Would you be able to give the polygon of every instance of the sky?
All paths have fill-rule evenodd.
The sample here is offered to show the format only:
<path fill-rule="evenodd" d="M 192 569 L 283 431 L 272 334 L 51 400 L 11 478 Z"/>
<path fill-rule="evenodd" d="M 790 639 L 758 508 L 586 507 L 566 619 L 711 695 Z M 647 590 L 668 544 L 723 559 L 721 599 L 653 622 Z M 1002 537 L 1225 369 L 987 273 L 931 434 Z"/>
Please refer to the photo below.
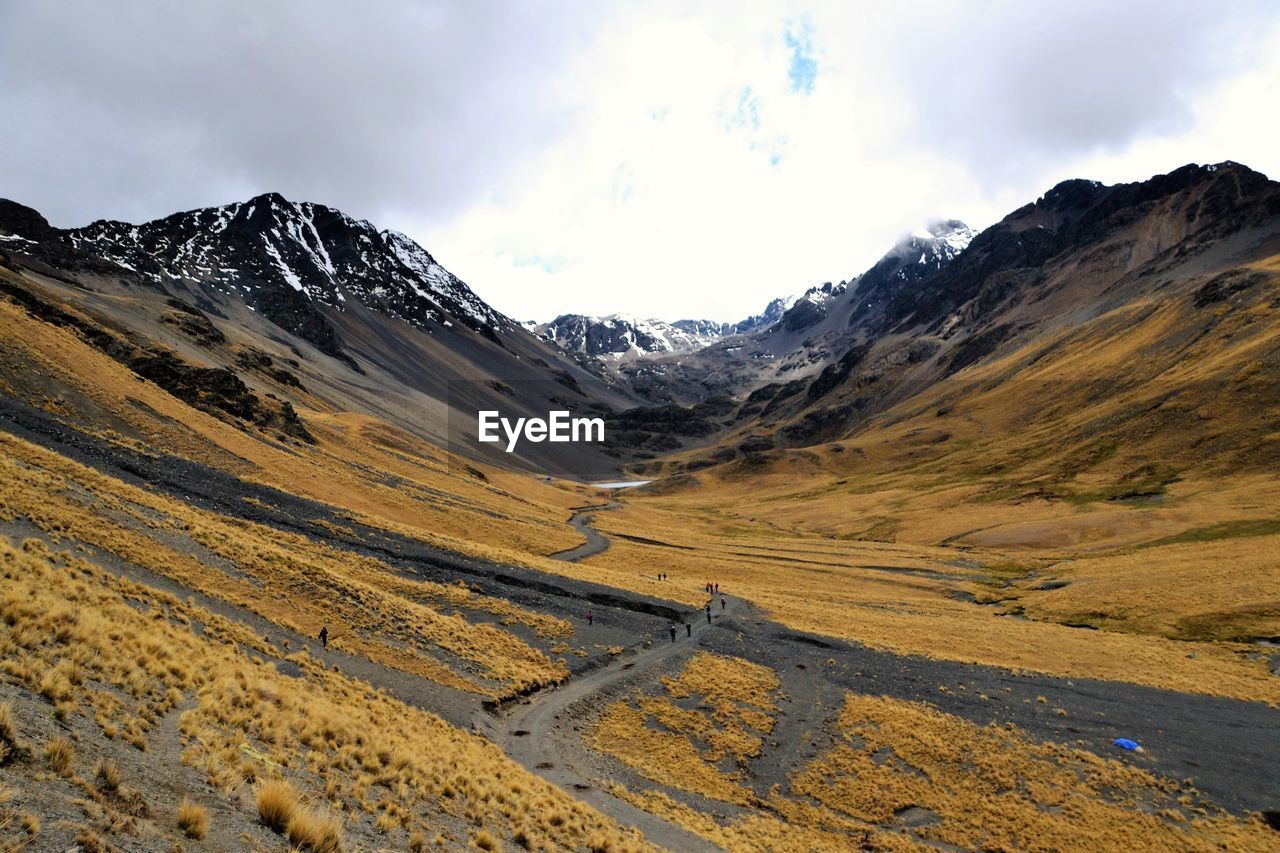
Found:
<path fill-rule="evenodd" d="M 770 299 L 860 274 L 906 233 L 945 217 L 984 228 L 1065 178 L 1137 181 L 1191 162 L 1233 160 L 1280 178 L 1280 8 L 1272 2 L 955 2 L 869 3 L 788 0 L 580 2 L 382 2 L 355 6 L 320 0 L 227 0 L 215 3 L 0 0 L 0 195 L 33 206 L 62 228 L 104 218 L 138 221 L 269 192 L 328 205 L 413 237 L 492 305 L 518 319 L 546 320 L 566 312 L 733 321 L 759 311 Z"/>

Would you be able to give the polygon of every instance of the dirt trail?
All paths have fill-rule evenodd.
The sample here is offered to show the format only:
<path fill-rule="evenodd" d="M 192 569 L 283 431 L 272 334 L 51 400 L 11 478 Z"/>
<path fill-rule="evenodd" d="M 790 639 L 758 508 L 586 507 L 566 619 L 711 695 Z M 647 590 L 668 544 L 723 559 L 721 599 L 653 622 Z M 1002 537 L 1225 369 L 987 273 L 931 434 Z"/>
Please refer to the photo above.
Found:
<path fill-rule="evenodd" d="M 598 700 L 655 671 L 672 672 L 700 646 L 703 637 L 746 606 L 738 599 L 727 594 L 718 596 L 725 604 L 714 601 L 710 620 L 704 610 L 690 610 L 684 623 L 671 623 L 677 630 L 673 641 L 668 630 L 647 648 L 639 643 L 599 669 L 557 687 L 548 688 L 494 713 L 479 711 L 473 717 L 473 729 L 486 736 L 527 769 L 625 825 L 636 827 L 652 842 L 675 851 L 713 851 L 718 848 L 677 825 L 642 810 L 598 787 L 602 774 L 596 763 L 601 760 L 582 745 L 581 727 L 575 723 L 590 709 L 576 707 Z M 608 549 L 608 539 L 589 526 L 593 511 L 619 507 L 614 504 L 581 508 L 570 522 L 588 537 L 585 544 L 554 557 L 568 562 Z"/>
<path fill-rule="evenodd" d="M 590 526 L 596 511 L 610 510 L 620 508 L 621 504 L 614 502 L 576 508 L 568 523 L 586 537 L 586 542 L 580 546 L 549 555 L 551 559 L 568 562 L 576 562 L 607 550 L 610 545 L 609 540 Z"/>
<path fill-rule="evenodd" d="M 732 596 L 722 595 L 727 607 L 714 609 L 712 622 L 708 623 L 704 611 L 690 611 L 692 637 L 687 636 L 684 625 L 678 625 L 674 642 L 668 635 L 655 639 L 651 648 L 638 647 L 597 671 L 556 688 L 550 688 L 494 714 L 478 713 L 473 726 L 494 741 L 511 757 L 530 770 L 624 824 L 637 827 L 650 841 L 673 850 L 689 851 L 718 849 L 685 829 L 632 806 L 597 786 L 601 773 L 581 741 L 581 733 L 576 721 L 583 716 L 575 706 L 599 699 L 602 694 L 616 693 L 626 683 L 653 672 L 672 672 L 700 646 L 703 635 L 715 630 L 722 619 L 733 615 L 743 604 Z"/>

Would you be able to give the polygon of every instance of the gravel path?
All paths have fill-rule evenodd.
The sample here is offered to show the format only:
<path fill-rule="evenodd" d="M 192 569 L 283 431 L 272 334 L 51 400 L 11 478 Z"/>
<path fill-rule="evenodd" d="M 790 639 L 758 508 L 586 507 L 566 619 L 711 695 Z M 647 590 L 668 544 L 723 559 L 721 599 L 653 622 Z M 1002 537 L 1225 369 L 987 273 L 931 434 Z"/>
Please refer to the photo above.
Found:
<path fill-rule="evenodd" d="M 612 501 L 611 503 L 582 507 L 575 510 L 568 523 L 587 538 L 583 544 L 574 548 L 552 554 L 549 558 L 566 562 L 576 562 L 605 551 L 611 546 L 608 539 L 590 526 L 596 511 L 617 509 L 622 505 Z"/>
<path fill-rule="evenodd" d="M 655 640 L 649 648 L 634 648 L 605 667 L 553 689 L 549 689 L 493 715 L 479 712 L 473 720 L 473 728 L 490 738 L 527 769 L 590 804 L 621 823 L 638 828 L 649 840 L 675 851 L 716 850 L 714 846 L 674 824 L 635 807 L 600 787 L 599 761 L 582 746 L 580 721 L 599 708 L 601 696 L 618 694 L 635 681 L 677 671 L 700 644 L 705 635 L 739 610 L 742 604 L 737 598 L 725 595 L 726 609 L 714 611 L 710 624 L 700 613 L 691 614 L 692 639 L 680 624 L 674 642 L 668 636 Z"/>

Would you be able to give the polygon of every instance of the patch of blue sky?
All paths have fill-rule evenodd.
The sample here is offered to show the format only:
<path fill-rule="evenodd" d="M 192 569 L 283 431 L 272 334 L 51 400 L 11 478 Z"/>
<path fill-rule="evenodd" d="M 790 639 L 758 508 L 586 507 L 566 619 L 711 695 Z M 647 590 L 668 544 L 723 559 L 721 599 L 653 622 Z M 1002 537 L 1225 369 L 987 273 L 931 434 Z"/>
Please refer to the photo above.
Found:
<path fill-rule="evenodd" d="M 758 98 L 750 86 L 744 86 L 740 92 L 735 110 L 726 122 L 729 129 L 737 128 L 752 131 L 758 131 L 761 127 Z"/>
<path fill-rule="evenodd" d="M 555 274 L 569 265 L 570 261 L 566 258 L 558 256 L 545 257 L 537 254 L 529 255 L 512 255 L 511 264 L 516 267 L 538 267 L 549 274 Z"/>
<path fill-rule="evenodd" d="M 816 83 L 818 68 L 812 41 L 812 25 L 804 20 L 788 27 L 784 33 L 785 44 L 792 54 L 788 70 L 791 91 L 807 94 L 812 93 Z"/>

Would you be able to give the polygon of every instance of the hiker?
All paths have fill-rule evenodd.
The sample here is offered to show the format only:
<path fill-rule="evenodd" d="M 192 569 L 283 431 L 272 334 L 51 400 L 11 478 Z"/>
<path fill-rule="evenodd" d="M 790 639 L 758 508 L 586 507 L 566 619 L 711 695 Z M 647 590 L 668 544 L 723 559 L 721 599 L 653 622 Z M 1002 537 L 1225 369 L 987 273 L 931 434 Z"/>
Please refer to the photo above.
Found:
<path fill-rule="evenodd" d="M 719 586 L 717 581 L 714 585 L 714 594 L 719 594 Z"/>
<path fill-rule="evenodd" d="M 705 607 L 706 612 L 706 616 L 708 624 L 710 624 L 712 620 L 712 611 L 711 604 L 712 603 L 708 602 Z"/>
<path fill-rule="evenodd" d="M 687 636 L 691 638 L 691 623 L 687 623 L 685 624 Z"/>
<path fill-rule="evenodd" d="M 720 604 L 721 602 L 721 607 L 722 611 L 724 611 L 726 606 L 726 601 L 724 597 L 721 597 Z"/>
<path fill-rule="evenodd" d="M 589 626 L 593 624 L 593 615 L 592 611 L 588 610 L 586 614 L 586 619 Z"/>
<path fill-rule="evenodd" d="M 671 641 L 673 644 L 676 640 L 676 628 L 674 624 L 670 624 L 670 633 Z"/>
<path fill-rule="evenodd" d="M 326 626 L 322 626 L 318 636 L 323 648 L 327 650 L 327 646 L 329 633 Z"/>

